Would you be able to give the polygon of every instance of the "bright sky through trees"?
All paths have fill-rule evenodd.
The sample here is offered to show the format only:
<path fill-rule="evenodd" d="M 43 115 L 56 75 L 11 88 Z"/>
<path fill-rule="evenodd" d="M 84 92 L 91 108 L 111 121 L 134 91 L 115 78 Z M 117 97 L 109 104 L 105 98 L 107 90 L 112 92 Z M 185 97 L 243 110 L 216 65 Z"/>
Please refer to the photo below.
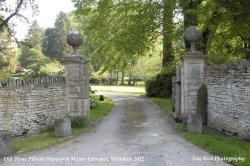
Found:
<path fill-rule="evenodd" d="M 32 12 L 29 10 L 23 11 L 24 14 L 25 12 L 25 16 L 27 16 L 30 22 L 30 23 L 35 19 L 37 20 L 39 25 L 44 28 L 50 27 L 54 27 L 55 18 L 60 11 L 67 12 L 74 10 L 74 4 L 70 1 L 72 0 L 36 0 L 36 2 L 39 6 L 39 11 L 40 11 L 38 16 L 33 16 L 32 18 Z M 20 20 L 14 19 L 16 20 L 13 20 L 17 26 L 15 29 L 17 33 L 16 36 L 19 40 L 24 38 L 27 32 L 27 30 L 29 26 L 29 24 L 18 21 Z"/>

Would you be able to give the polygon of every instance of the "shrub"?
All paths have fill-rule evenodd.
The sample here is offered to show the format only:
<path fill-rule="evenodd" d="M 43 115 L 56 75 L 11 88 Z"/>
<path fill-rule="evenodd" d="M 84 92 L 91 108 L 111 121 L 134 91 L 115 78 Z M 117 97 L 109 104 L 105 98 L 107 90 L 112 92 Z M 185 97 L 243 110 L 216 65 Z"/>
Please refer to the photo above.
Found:
<path fill-rule="evenodd" d="M 53 61 L 49 63 L 48 63 L 41 67 L 40 66 L 39 73 L 42 76 L 47 76 L 45 75 L 52 76 L 63 76 L 64 74 L 64 66 L 62 64 L 61 65 L 59 61 Z"/>
<path fill-rule="evenodd" d="M 173 72 L 169 73 L 160 73 L 155 76 L 157 77 L 154 77 L 146 81 L 145 84 L 146 92 L 148 97 L 171 97 L 172 91 L 172 80 Z"/>
<path fill-rule="evenodd" d="M 91 94 L 90 97 L 90 109 L 95 108 L 97 104 L 96 99 L 95 101 L 95 96 Z"/>
<path fill-rule="evenodd" d="M 13 77 L 20 78 L 25 78 L 23 79 L 30 78 L 34 78 L 36 76 L 33 70 L 29 69 L 25 69 L 21 72 L 17 72 L 14 74 L 12 74 Z"/>
<path fill-rule="evenodd" d="M 206 125 L 207 123 L 207 105 L 208 103 L 207 90 L 206 86 L 203 84 L 199 89 L 197 95 L 197 113 L 201 115 L 202 117 L 203 125 Z"/>
<path fill-rule="evenodd" d="M 91 76 L 89 82 L 89 83 L 94 84 L 100 84 L 101 80 L 100 82 L 100 78 L 93 76 Z"/>
<path fill-rule="evenodd" d="M 95 92 L 95 91 L 90 88 L 92 87 L 89 87 L 89 91 L 90 105 L 90 109 L 95 108 L 97 104 L 97 103 L 95 99 L 95 94 L 94 96 Z"/>
<path fill-rule="evenodd" d="M 77 129 L 82 128 L 88 126 L 89 122 L 88 124 L 88 119 L 86 117 L 82 116 L 73 116 L 75 117 L 70 117 L 71 121 L 71 127 L 74 128 L 79 128 Z"/>

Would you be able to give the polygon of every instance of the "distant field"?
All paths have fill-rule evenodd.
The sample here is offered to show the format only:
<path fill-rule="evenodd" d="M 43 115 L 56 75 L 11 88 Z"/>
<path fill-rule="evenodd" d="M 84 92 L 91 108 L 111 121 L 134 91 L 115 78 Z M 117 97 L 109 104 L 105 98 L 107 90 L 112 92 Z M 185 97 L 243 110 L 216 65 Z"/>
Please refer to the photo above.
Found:
<path fill-rule="evenodd" d="M 109 86 L 95 85 L 91 85 L 89 86 L 93 89 L 91 90 L 95 90 L 99 92 L 109 92 L 120 93 L 137 94 L 145 94 L 145 87 L 141 86 Z"/>

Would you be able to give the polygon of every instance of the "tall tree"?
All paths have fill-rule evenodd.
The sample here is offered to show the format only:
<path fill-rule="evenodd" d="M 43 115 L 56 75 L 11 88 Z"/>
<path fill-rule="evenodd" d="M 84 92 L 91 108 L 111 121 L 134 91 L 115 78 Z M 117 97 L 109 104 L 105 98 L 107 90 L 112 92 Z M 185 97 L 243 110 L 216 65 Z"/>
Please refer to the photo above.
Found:
<path fill-rule="evenodd" d="M 249 29 L 250 20 L 248 16 L 250 13 L 248 6 L 250 5 L 250 1 L 241 0 L 237 1 L 231 0 L 226 1 L 206 0 L 179 0 L 179 3 L 182 9 L 184 17 L 184 28 L 194 25 L 201 27 L 203 36 L 203 40 L 200 44 L 199 48 L 207 55 L 209 60 L 215 63 L 222 63 L 233 58 L 234 59 L 241 57 L 250 58 L 249 51 Z"/>
<path fill-rule="evenodd" d="M 62 12 L 60 12 L 57 16 L 56 20 L 55 21 L 55 31 L 54 29 L 55 40 L 54 47 L 56 47 L 57 48 L 53 50 L 55 51 L 54 55 L 51 54 L 47 56 L 49 56 L 52 58 L 59 60 L 60 60 L 65 56 L 69 55 L 70 53 L 71 48 L 70 47 L 67 43 L 66 41 L 68 32 L 71 30 L 71 24 L 69 19 L 66 13 Z"/>
<path fill-rule="evenodd" d="M 230 51 L 236 54 L 242 54 L 244 58 L 250 60 L 250 31 L 250 10 L 249 5 L 250 7 L 250 1 L 240 0 L 236 1 L 230 0 L 226 1 L 220 1 L 219 3 L 221 7 L 222 5 L 227 14 L 225 14 L 223 21 L 226 21 L 228 27 L 229 33 L 224 33 L 226 37 L 230 41 L 229 45 L 226 45 L 228 49 L 228 53 L 231 49 L 235 51 Z M 225 30 L 227 28 L 221 28 Z"/>
<path fill-rule="evenodd" d="M 20 63 L 22 67 L 26 67 L 30 69 L 33 69 L 37 73 L 40 67 L 40 66 L 44 65 L 48 60 L 48 59 L 42 52 L 42 40 L 44 32 L 44 30 L 38 25 L 37 21 L 33 21 L 24 40 L 26 44 L 27 45 L 22 45 L 21 52 L 21 54 L 19 58 Z"/>
<path fill-rule="evenodd" d="M 44 35 L 42 49 L 43 47 L 43 53 L 47 56 L 51 58 L 55 58 L 57 53 L 57 48 L 58 50 L 56 43 L 56 28 L 47 28 Z"/>
<path fill-rule="evenodd" d="M 1 37 L 0 44 L 0 80 L 6 80 L 10 79 L 10 74 L 14 72 L 18 64 L 17 58 L 18 50 L 15 48 L 13 48 L 13 43 L 12 45 L 11 37 L 8 33 L 6 29 L 0 33 L 0 39 Z"/>
<path fill-rule="evenodd" d="M 90 55 L 97 60 L 94 62 L 99 62 L 103 64 L 104 70 L 111 68 L 117 69 L 117 64 L 120 64 L 121 71 L 125 68 L 139 57 L 145 55 L 145 54 L 155 42 L 157 38 L 161 35 L 162 17 L 162 3 L 156 0 L 150 1 L 129 0 L 129 1 L 104 0 L 100 1 L 90 1 L 76 0 L 77 13 L 77 17 L 83 22 L 82 29 L 86 38 L 90 40 L 94 50 Z"/>
<path fill-rule="evenodd" d="M 172 43 L 173 45 L 174 31 L 173 19 L 174 17 L 174 11 L 176 7 L 176 4 L 175 0 L 163 0 L 163 56 L 162 65 L 163 67 L 167 67 L 173 62 L 175 58 L 173 52 Z"/>

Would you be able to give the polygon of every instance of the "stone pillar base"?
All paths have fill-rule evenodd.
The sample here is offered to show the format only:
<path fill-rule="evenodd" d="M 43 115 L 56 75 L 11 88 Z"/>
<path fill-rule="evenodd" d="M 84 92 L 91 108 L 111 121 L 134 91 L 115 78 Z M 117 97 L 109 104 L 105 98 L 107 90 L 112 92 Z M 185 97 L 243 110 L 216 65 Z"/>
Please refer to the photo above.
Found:
<path fill-rule="evenodd" d="M 1 131 L 0 132 L 0 158 L 2 158 L 8 156 L 12 154 L 12 151 L 10 143 L 11 139 L 11 133 L 9 131 L 3 130 Z"/>
<path fill-rule="evenodd" d="M 62 119 L 56 119 L 55 122 L 55 133 L 56 137 L 63 138 L 68 137 L 72 135 L 71 126 L 71 122 L 69 118 L 64 118 Z"/>
<path fill-rule="evenodd" d="M 193 114 L 189 114 L 187 117 L 187 131 L 188 131 L 201 134 L 202 132 L 202 119 L 201 115 Z"/>

